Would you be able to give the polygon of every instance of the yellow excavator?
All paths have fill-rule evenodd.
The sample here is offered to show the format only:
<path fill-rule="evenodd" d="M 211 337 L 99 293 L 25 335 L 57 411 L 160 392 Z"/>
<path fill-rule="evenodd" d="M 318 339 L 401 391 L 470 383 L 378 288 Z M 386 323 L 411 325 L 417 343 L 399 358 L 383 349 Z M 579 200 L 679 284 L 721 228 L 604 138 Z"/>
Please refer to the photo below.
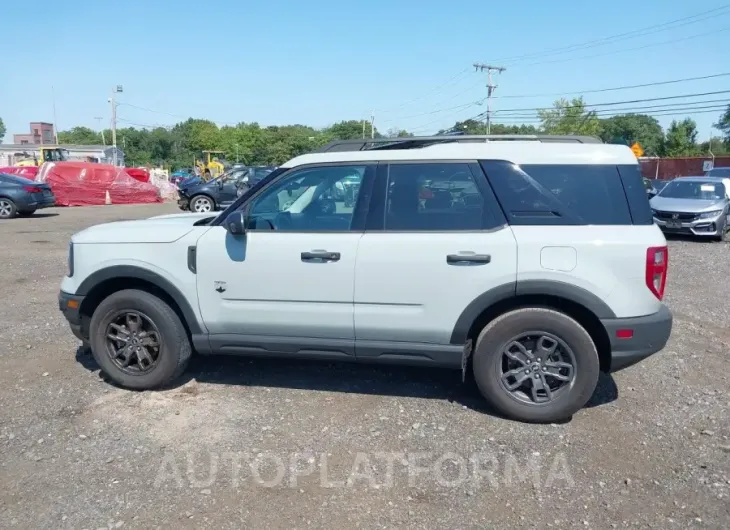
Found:
<path fill-rule="evenodd" d="M 41 166 L 44 162 L 60 162 L 69 160 L 69 150 L 61 148 L 57 146 L 38 146 L 37 148 L 40 154 L 40 158 L 34 154 L 30 154 L 27 152 L 15 153 L 15 157 L 25 158 L 15 163 L 15 167 Z"/>
<path fill-rule="evenodd" d="M 226 167 L 224 156 L 225 152 L 224 151 L 206 150 L 202 151 L 203 155 L 203 160 L 196 160 L 194 164 L 199 168 L 201 176 L 204 178 L 208 177 L 207 170 L 209 174 L 209 178 L 214 178 L 221 175 L 225 171 Z"/>

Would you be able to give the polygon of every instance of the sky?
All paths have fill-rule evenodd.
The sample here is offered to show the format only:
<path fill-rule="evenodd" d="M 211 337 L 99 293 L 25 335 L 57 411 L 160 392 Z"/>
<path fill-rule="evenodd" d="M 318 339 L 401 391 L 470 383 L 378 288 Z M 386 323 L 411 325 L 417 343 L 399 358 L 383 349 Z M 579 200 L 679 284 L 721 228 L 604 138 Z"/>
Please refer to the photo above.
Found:
<path fill-rule="evenodd" d="M 62 3 L 40 0 L 30 7 L 19 1 L 3 6 L 5 66 L 0 71 L 0 115 L 7 128 L 5 143 L 12 142 L 12 133 L 27 133 L 29 121 L 54 121 L 54 108 L 59 131 L 82 125 L 95 129 L 110 127 L 111 109 L 108 99 L 114 86 L 123 85 L 123 93 L 118 95 L 118 127 L 168 126 L 190 117 L 211 119 L 220 125 L 251 121 L 264 125 L 305 124 L 320 128 L 344 119 L 373 118 L 379 131 L 399 128 L 428 135 L 485 111 L 487 74 L 473 68 L 475 62 L 507 67 L 497 77 L 492 107 L 495 123 L 534 123 L 535 108 L 549 107 L 558 96 L 575 97 L 586 91 L 730 73 L 727 45 L 730 34 L 730 4 L 712 1 L 698 4 L 676 0 L 644 0 L 640 2 L 594 2 L 583 0 L 465 0 L 431 3 L 412 0 L 370 0 L 366 2 L 270 0 L 127 0 L 123 2 L 68 0 Z M 718 106 L 730 103 L 730 75 L 687 82 L 585 94 L 587 104 L 600 104 L 729 90 L 726 94 L 595 107 L 605 113 L 615 108 L 639 111 L 648 106 L 675 105 L 651 111 L 671 114 L 657 117 L 663 126 L 689 115 L 697 121 L 701 140 L 719 132 L 711 127 L 721 114 Z M 694 112 L 681 108 L 685 103 L 704 108 Z"/>

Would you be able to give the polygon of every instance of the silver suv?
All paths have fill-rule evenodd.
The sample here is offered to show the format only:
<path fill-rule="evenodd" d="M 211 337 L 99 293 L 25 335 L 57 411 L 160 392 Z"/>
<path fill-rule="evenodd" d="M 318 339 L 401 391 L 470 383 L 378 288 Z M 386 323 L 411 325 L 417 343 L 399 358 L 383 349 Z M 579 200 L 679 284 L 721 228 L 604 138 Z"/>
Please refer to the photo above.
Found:
<path fill-rule="evenodd" d="M 666 233 L 680 234 L 707 237 L 720 241 L 726 238 L 730 229 L 730 179 L 711 177 L 680 177 L 668 183 L 650 202 L 655 223 Z"/>

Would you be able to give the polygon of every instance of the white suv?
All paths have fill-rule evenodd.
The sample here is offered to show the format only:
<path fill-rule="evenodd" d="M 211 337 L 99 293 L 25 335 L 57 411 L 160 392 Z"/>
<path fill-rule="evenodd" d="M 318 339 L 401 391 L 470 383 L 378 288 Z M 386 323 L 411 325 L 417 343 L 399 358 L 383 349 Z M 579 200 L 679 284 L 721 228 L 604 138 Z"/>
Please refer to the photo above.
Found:
<path fill-rule="evenodd" d="M 116 384 L 136 390 L 163 387 L 182 373 L 194 349 L 200 354 L 231 354 L 428 365 L 472 371 L 482 395 L 504 416 L 531 422 L 551 422 L 569 417 L 589 401 L 600 373 L 625 368 L 662 349 L 670 336 L 673 316 L 662 302 L 668 263 L 666 240 L 654 223 L 635 156 L 626 146 L 606 145 L 594 138 L 537 136 L 525 137 L 446 136 L 333 142 L 319 151 L 294 158 L 259 182 L 221 214 L 177 214 L 94 226 L 72 236 L 68 274 L 62 282 L 59 304 L 76 336 L 88 343 L 99 366 Z M 337 190 L 344 180 L 357 182 L 347 203 Z"/>

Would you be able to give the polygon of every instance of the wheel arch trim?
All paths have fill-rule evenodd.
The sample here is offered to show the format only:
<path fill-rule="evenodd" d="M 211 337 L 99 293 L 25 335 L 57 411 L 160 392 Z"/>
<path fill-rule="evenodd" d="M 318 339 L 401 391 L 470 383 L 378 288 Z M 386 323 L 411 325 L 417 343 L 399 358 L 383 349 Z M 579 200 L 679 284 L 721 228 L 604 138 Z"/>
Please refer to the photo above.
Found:
<path fill-rule="evenodd" d="M 196 334 L 204 333 L 195 312 L 185 296 L 173 283 L 159 274 L 141 267 L 130 265 L 114 265 L 96 271 L 83 280 L 76 290 L 75 295 L 80 296 L 86 296 L 102 283 L 113 279 L 130 278 L 148 282 L 160 289 L 173 299 L 180 309 L 191 333 Z"/>
<path fill-rule="evenodd" d="M 538 295 L 558 297 L 568 300 L 584 307 L 591 312 L 599 319 L 609 319 L 616 318 L 615 314 L 607 304 L 597 296 L 584 288 L 569 283 L 553 280 L 523 280 L 500 285 L 480 294 L 466 307 L 459 317 L 453 329 L 450 341 L 451 344 L 465 344 L 472 326 L 482 313 L 496 304 L 515 297 L 531 295 Z"/>

